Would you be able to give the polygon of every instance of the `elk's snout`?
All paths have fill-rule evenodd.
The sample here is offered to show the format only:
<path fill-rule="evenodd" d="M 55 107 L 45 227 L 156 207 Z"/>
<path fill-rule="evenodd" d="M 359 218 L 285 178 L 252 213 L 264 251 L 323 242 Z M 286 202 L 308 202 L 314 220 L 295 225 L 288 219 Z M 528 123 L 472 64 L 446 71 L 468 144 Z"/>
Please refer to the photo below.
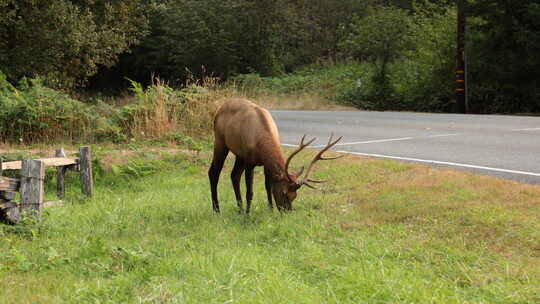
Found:
<path fill-rule="evenodd" d="M 287 194 L 287 192 L 285 188 L 280 185 L 276 185 L 272 190 L 275 202 L 277 207 L 279 211 L 288 211 L 292 210 L 292 202 Z"/>

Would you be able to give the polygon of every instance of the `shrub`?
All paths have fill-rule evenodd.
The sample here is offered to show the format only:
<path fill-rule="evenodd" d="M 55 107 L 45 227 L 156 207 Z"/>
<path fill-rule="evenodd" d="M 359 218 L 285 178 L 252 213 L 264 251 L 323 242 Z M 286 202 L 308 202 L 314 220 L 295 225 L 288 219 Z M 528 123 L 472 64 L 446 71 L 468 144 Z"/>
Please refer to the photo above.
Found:
<path fill-rule="evenodd" d="M 90 135 L 92 123 L 95 117 L 89 106 L 71 98 L 66 94 L 43 86 L 40 78 L 29 80 L 24 78 L 16 88 L 5 81 L 5 75 L 0 77 L 0 136 L 4 141 L 35 142 L 43 142 L 61 139 L 73 140 L 78 139 L 85 139 Z"/>
<path fill-rule="evenodd" d="M 9 83 L 0 71 L 0 142 L 34 143 L 55 141 L 86 142 L 98 141 L 125 142 L 134 138 L 164 140 L 193 136 L 199 137 L 210 133 L 213 117 L 218 105 L 217 97 L 226 91 L 217 91 L 216 81 L 208 78 L 201 84 L 193 83 L 180 90 L 175 90 L 159 80 L 155 80 L 149 87 L 143 88 L 138 82 L 132 82 L 132 90 L 134 94 L 134 102 L 118 107 L 97 100 L 91 104 L 79 101 L 62 92 L 44 86 L 40 78 L 28 80 L 24 78 L 16 88 Z"/>

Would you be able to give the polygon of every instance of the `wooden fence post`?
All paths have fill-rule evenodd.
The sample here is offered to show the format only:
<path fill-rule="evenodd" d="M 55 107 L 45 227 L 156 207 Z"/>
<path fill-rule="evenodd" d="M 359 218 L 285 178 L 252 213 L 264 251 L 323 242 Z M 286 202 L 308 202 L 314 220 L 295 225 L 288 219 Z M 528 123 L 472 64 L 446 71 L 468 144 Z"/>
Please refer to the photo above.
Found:
<path fill-rule="evenodd" d="M 91 148 L 87 146 L 82 146 L 84 147 L 80 147 L 80 176 L 83 195 L 84 194 L 90 198 L 93 194 L 93 181 L 91 152 Z"/>
<path fill-rule="evenodd" d="M 62 199 L 64 197 L 65 193 L 65 172 L 67 171 L 67 167 L 65 166 L 60 166 L 58 167 L 57 168 L 57 195 L 58 199 Z M 55 157 L 67 157 L 63 148 L 62 148 L 55 151 Z"/>
<path fill-rule="evenodd" d="M 21 197 L 21 210 L 27 210 L 35 215 L 40 219 L 41 217 L 41 212 L 43 208 L 44 188 L 45 166 L 43 162 L 39 160 L 23 160 L 21 172 L 21 185 L 20 189 Z"/>

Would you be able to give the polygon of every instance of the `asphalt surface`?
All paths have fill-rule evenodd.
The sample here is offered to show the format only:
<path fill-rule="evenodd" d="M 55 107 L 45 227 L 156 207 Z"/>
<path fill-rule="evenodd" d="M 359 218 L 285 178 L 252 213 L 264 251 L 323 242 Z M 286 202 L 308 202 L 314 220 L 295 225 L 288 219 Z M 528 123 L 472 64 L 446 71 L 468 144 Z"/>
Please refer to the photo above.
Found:
<path fill-rule="evenodd" d="M 330 134 L 343 137 L 340 144 L 332 150 L 360 155 L 423 163 L 435 166 L 467 170 L 482 174 L 492 175 L 532 184 L 540 184 L 540 117 L 485 115 L 437 114 L 396 112 L 330 111 L 282 111 L 276 110 L 271 112 L 278 126 L 283 146 L 296 146 L 303 134 L 318 138 L 311 146 L 318 148 L 326 143 Z"/>

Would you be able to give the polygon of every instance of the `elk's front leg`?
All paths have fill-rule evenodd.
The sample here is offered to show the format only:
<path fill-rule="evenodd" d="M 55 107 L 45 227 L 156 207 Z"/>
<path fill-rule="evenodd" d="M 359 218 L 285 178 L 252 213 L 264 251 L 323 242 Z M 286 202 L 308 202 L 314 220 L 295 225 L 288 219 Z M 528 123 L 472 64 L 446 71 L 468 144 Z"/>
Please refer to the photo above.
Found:
<path fill-rule="evenodd" d="M 252 200 L 253 198 L 253 180 L 254 166 L 250 165 L 248 165 L 245 170 L 246 191 L 246 204 L 247 202 L 246 209 L 246 214 L 249 214 Z"/>
<path fill-rule="evenodd" d="M 270 209 L 273 209 L 272 198 L 272 186 L 271 173 L 265 167 L 264 171 L 265 179 L 265 187 L 267 195 L 268 201 L 268 205 Z"/>
<path fill-rule="evenodd" d="M 236 158 L 233 169 L 231 173 L 231 180 L 233 187 L 239 210 L 240 214 L 243 210 L 243 206 L 241 193 L 240 188 L 240 183 L 241 177 L 245 169 L 245 165 L 243 160 L 241 158 L 237 157 Z"/>

